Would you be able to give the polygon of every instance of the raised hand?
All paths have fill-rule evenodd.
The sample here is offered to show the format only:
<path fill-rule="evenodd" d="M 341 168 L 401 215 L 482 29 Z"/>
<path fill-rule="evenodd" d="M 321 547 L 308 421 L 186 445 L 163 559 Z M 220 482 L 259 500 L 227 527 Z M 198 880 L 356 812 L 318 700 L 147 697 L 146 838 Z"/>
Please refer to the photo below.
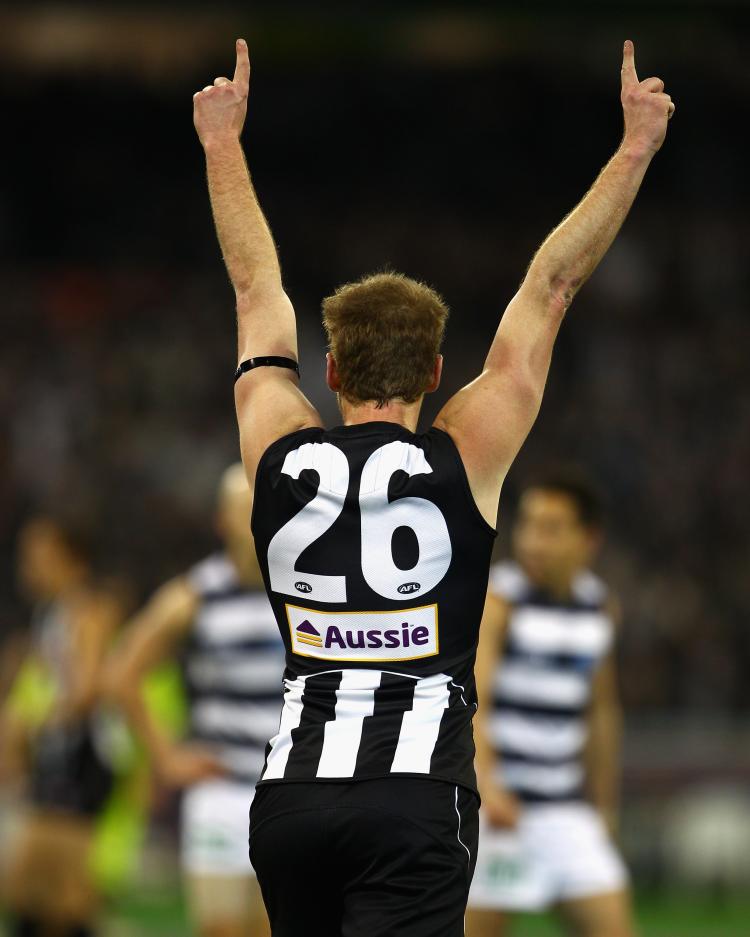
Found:
<path fill-rule="evenodd" d="M 621 76 L 621 99 L 624 113 L 625 127 L 624 142 L 637 148 L 642 148 L 653 153 L 659 150 L 665 139 L 668 121 L 675 112 L 675 106 L 671 98 L 664 90 L 664 83 L 662 79 L 654 77 L 639 81 L 635 67 L 633 41 L 625 40 Z"/>
<path fill-rule="evenodd" d="M 236 65 L 232 80 L 225 77 L 217 77 L 213 83 L 194 95 L 194 124 L 201 142 L 204 147 L 218 139 L 239 138 L 245 121 L 249 89 L 250 65 L 247 45 L 244 39 L 238 39 L 236 43 Z"/>

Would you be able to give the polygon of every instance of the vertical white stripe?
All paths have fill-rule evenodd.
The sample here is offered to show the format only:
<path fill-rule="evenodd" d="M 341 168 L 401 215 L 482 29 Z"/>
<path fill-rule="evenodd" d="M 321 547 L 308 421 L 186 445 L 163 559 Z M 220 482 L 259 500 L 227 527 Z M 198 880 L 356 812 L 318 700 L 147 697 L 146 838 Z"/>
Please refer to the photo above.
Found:
<path fill-rule="evenodd" d="M 418 680 L 415 690 L 412 709 L 404 713 L 398 741 L 391 768 L 391 772 L 429 773 L 431 758 L 437 742 L 443 711 L 448 707 L 450 696 L 449 686 L 450 677 L 444 674 L 439 674 Z"/>
<path fill-rule="evenodd" d="M 380 683 L 381 671 L 351 669 L 342 671 L 342 680 L 336 693 L 337 697 L 334 720 L 326 722 L 324 730 L 324 741 L 316 777 L 351 777 L 354 773 L 360 744 L 364 717 L 374 714 L 374 694 Z"/>
<path fill-rule="evenodd" d="M 304 690 L 305 678 L 301 677 L 292 682 L 288 681 L 278 733 L 270 742 L 271 746 L 262 780 L 283 778 L 292 745 L 291 731 L 299 726 L 303 709 L 302 696 Z"/>

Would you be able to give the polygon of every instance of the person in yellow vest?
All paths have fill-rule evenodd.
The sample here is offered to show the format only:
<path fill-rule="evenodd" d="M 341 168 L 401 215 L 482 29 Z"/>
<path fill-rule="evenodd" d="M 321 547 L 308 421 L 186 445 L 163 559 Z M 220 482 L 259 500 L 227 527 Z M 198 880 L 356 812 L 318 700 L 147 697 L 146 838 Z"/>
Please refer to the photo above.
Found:
<path fill-rule="evenodd" d="M 26 805 L 15 839 L 9 851 L 3 882 L 3 904 L 9 912 L 12 937 L 88 937 L 95 932 L 101 896 L 93 859 L 96 819 L 103 811 L 113 791 L 114 777 L 105 749 L 100 702 L 100 680 L 105 652 L 122 616 L 121 603 L 114 590 L 97 583 L 92 574 L 90 536 L 80 520 L 46 514 L 29 519 L 20 532 L 18 543 L 18 572 L 20 587 L 33 604 L 29 652 L 5 703 L 2 766 L 5 782 L 16 779 L 24 783 Z"/>

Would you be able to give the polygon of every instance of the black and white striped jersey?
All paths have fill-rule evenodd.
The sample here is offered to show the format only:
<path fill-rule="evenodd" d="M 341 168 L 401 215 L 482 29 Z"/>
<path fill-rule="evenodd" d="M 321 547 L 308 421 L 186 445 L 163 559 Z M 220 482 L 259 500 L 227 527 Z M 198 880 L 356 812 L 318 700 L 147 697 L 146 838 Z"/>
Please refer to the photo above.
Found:
<path fill-rule="evenodd" d="M 183 665 L 189 700 L 190 737 L 212 749 L 232 778 L 255 784 L 262 770 L 267 739 L 277 730 L 281 707 L 284 650 L 270 603 L 264 591 L 247 589 L 239 583 L 234 565 L 224 553 L 216 553 L 193 567 L 188 574 L 188 581 L 200 600 L 184 654 Z"/>
<path fill-rule="evenodd" d="M 330 430 L 308 429 L 284 437 L 268 448 L 257 469 L 253 532 L 269 595 L 287 650 L 284 707 L 278 730 L 270 742 L 261 783 L 305 779 L 368 779 L 392 775 L 427 775 L 474 788 L 472 718 L 477 705 L 473 669 L 494 534 L 476 507 L 458 452 L 449 435 L 437 429 L 418 435 L 395 423 L 374 422 Z"/>
<path fill-rule="evenodd" d="M 603 582 L 588 570 L 575 577 L 570 602 L 561 603 L 535 587 L 516 563 L 507 562 L 492 566 L 489 589 L 512 606 L 501 661 L 495 674 L 493 711 L 489 719 L 490 738 L 499 756 L 498 780 L 526 802 L 574 801 L 583 797 L 584 768 L 582 756 L 587 737 L 587 713 L 595 671 L 613 642 L 614 624 L 606 610 L 607 590 Z"/>

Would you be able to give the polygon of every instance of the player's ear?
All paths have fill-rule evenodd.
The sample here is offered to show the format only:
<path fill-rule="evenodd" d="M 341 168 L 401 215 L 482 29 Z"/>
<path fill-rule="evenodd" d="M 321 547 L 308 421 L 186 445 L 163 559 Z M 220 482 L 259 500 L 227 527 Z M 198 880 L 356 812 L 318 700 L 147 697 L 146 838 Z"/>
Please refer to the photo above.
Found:
<path fill-rule="evenodd" d="M 436 391 L 440 384 L 443 366 L 443 355 L 437 355 L 435 361 L 433 372 L 431 380 L 424 393 L 430 393 Z"/>
<path fill-rule="evenodd" d="M 340 380 L 337 369 L 335 360 L 329 351 L 326 355 L 326 381 L 329 389 L 335 393 L 340 392 L 341 388 Z"/>

